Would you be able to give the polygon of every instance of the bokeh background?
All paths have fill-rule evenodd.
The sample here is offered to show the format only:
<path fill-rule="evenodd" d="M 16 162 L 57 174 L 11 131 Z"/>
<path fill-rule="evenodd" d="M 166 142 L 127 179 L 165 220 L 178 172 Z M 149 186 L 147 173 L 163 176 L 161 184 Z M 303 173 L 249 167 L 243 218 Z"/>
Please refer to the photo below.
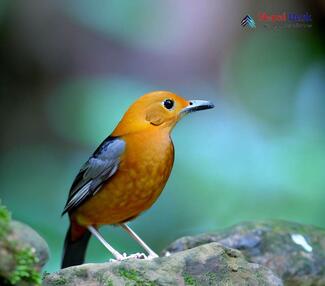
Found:
<path fill-rule="evenodd" d="M 63 240 L 68 223 L 67 217 L 60 217 L 71 183 L 79 168 L 97 146 L 112 130 L 130 104 L 143 93 L 156 89 L 171 90 L 189 99 L 208 99 L 215 103 L 216 109 L 191 115 L 178 124 L 173 133 L 176 152 L 176 159 L 172 175 L 163 193 L 155 205 L 130 225 L 158 252 L 178 237 L 223 228 L 245 220 L 270 219 L 283 219 L 325 227 L 325 57 L 323 24 L 325 11 L 324 1 L 212 1 L 181 0 L 151 1 L 147 0 L 57 1 L 36 0 L 32 1 L 1 0 L 0 5 L 0 95 L 1 136 L 0 145 L 0 197 L 12 212 L 13 217 L 31 225 L 48 241 L 52 254 L 46 270 L 53 271 L 59 268 Z M 312 28 L 265 28 L 256 18 L 257 13 L 264 11 L 270 14 L 286 12 L 307 13 L 312 15 Z M 102 229 L 105 236 L 117 249 L 133 253 L 140 250 L 127 234 L 115 227 L 109 226 Z M 108 260 L 109 256 L 101 245 L 93 239 L 86 260 L 90 262 Z M 256 20 L 256 29 L 243 28 L 240 24 L 242 18 L 248 13 Z"/>

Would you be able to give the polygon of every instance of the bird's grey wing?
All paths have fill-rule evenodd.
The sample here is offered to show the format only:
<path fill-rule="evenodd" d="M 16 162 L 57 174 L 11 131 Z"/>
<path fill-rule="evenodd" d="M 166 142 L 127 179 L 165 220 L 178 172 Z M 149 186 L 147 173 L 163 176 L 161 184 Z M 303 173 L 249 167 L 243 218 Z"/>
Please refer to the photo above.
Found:
<path fill-rule="evenodd" d="M 117 137 L 107 137 L 82 167 L 75 179 L 71 187 L 68 199 L 64 209 L 62 215 L 67 212 L 71 212 L 95 194 L 108 179 L 114 175 L 118 168 L 120 161 L 120 157 L 125 148 L 125 141 Z"/>

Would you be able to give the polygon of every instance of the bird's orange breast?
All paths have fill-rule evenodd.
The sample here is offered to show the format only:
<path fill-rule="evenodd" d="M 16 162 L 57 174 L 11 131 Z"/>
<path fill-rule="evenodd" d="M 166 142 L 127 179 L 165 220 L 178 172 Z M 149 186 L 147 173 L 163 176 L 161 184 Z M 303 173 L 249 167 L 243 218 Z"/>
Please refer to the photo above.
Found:
<path fill-rule="evenodd" d="M 174 157 L 174 152 L 173 145 L 168 133 L 162 132 L 153 131 L 149 132 L 141 132 L 127 135 L 121 138 L 126 141 L 126 148 L 124 154 L 122 155 L 118 170 L 113 177 L 108 180 L 96 194 L 77 209 L 75 213 L 75 216 L 81 225 L 86 225 L 117 224 L 135 217 L 150 207 L 157 199 L 166 184 L 172 168 Z"/>

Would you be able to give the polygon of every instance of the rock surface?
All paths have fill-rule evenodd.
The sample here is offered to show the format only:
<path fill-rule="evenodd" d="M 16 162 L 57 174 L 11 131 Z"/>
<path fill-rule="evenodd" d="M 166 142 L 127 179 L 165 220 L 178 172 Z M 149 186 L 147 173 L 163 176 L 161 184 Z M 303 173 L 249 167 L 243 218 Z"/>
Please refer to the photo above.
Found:
<path fill-rule="evenodd" d="M 167 248 L 164 252 L 174 253 L 209 243 L 216 242 L 228 247 L 238 249 L 244 254 L 248 261 L 260 264 L 269 268 L 276 274 L 281 277 L 286 285 L 325 285 L 325 231 L 316 227 L 283 221 L 266 221 L 264 222 L 251 222 L 239 224 L 223 231 L 178 239 Z"/>
<path fill-rule="evenodd" d="M 85 264 L 64 269 L 56 273 L 46 275 L 43 281 L 43 286 L 66 285 L 90 286 L 101 285 L 109 286 L 130 285 L 152 286 L 157 285 L 173 285 L 177 286 L 188 285 L 195 285 L 199 286 L 210 285 L 282 285 L 282 281 L 273 274 L 271 270 L 257 264 L 247 262 L 239 251 L 228 248 L 216 243 L 210 243 L 166 257 L 157 258 L 152 260 L 139 260 L 131 259 L 120 262 L 113 262 L 98 264 Z"/>

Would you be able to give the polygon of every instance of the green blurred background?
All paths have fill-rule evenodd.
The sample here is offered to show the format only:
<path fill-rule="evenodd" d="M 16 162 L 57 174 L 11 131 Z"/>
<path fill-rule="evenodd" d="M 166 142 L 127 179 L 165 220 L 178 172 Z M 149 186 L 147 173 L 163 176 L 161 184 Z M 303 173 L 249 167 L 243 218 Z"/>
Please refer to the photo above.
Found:
<path fill-rule="evenodd" d="M 174 169 L 165 190 L 155 205 L 131 224 L 144 240 L 158 251 L 180 236 L 200 233 L 226 227 L 241 221 L 273 218 L 290 220 L 325 227 L 325 96 L 325 63 L 324 32 L 321 28 L 325 12 L 324 1 L 170 1 L 134 1 L 108 0 L 98 1 L 27 1 L 1 0 L 0 5 L 0 110 L 1 114 L 0 197 L 12 212 L 14 218 L 30 224 L 48 241 L 52 255 L 45 269 L 51 272 L 59 268 L 61 249 L 68 222 L 67 217 L 60 217 L 71 183 L 79 168 L 97 146 L 112 130 L 130 104 L 145 92 L 160 89 L 173 91 L 189 99 L 206 99 L 215 102 L 216 109 L 191 115 L 180 122 L 173 132 L 176 154 Z M 255 17 L 259 11 L 270 13 L 294 12 L 299 13 L 309 12 L 313 19 L 311 28 L 265 28 Z M 126 234 L 117 228 L 110 226 L 102 229 L 105 236 L 117 249 L 131 253 L 141 250 Z M 108 260 L 109 256 L 101 245 L 93 239 L 86 260 L 90 262 Z M 248 14 L 255 18 L 257 29 L 251 29 L 240 27 L 240 20 Z"/>

